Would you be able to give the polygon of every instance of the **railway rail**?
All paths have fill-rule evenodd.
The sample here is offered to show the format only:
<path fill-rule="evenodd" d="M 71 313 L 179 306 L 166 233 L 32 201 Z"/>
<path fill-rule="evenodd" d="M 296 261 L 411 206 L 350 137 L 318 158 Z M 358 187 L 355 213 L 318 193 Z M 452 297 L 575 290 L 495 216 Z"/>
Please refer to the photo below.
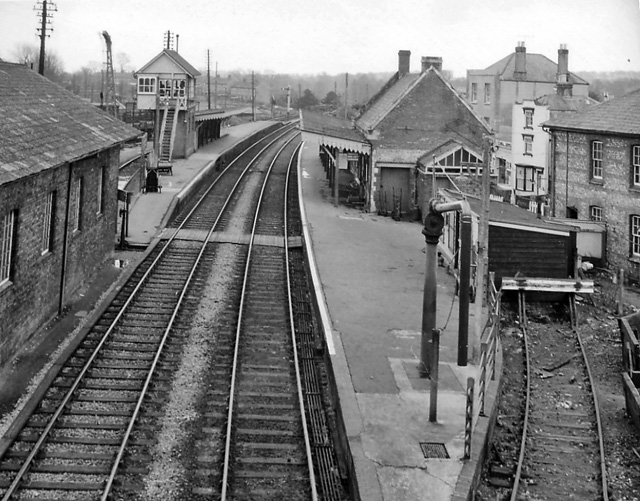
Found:
<path fill-rule="evenodd" d="M 3 499 L 159 499 L 278 499 L 344 499 L 334 454 L 317 454 L 331 445 L 323 421 L 323 408 L 310 410 L 305 407 L 315 396 L 309 390 L 318 374 L 317 366 L 301 371 L 297 349 L 308 353 L 315 340 L 308 304 L 291 300 L 289 255 L 299 252 L 300 238 L 287 229 L 285 212 L 287 187 L 300 136 L 288 126 L 262 140 L 234 161 L 185 208 L 63 366 L 31 417 L 12 427 L 12 443 L 0 457 L 0 494 Z M 310 339 L 296 339 L 296 328 L 307 325 Z M 314 415 L 311 438 L 307 428 L 307 417 Z M 314 475 L 314 465 L 319 463 L 319 479 Z M 294 281 L 294 294 L 301 294 Z"/>
<path fill-rule="evenodd" d="M 504 332 L 508 339 L 503 345 L 513 371 L 505 379 L 498 429 L 493 444 L 492 462 L 488 467 L 486 484 L 492 486 L 497 497 L 507 492 L 508 496 L 503 498 L 513 501 L 523 499 L 550 500 L 566 499 L 593 500 L 609 500 L 603 437 L 598 404 L 588 360 L 578 326 L 574 297 L 570 293 L 568 308 L 559 312 L 550 304 L 535 303 L 533 316 L 529 314 L 522 290 L 518 294 L 518 324 L 507 326 Z M 560 325 L 550 319 L 558 314 L 564 321 Z M 483 495 L 490 495 L 486 485 L 482 487 Z M 520 400 L 522 405 L 512 405 Z"/>

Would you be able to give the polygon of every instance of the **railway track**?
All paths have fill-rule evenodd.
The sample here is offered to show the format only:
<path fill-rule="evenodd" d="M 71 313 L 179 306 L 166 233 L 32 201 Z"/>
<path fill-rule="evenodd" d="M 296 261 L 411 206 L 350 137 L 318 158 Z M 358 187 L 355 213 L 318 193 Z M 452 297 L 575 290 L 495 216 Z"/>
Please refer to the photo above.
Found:
<path fill-rule="evenodd" d="M 494 490 L 490 494 L 486 484 L 482 489 L 483 495 L 490 495 L 514 501 L 523 499 L 550 500 L 609 500 L 607 477 L 598 403 L 588 362 L 578 327 L 573 297 L 569 299 L 568 312 L 569 322 L 560 323 L 549 320 L 558 313 L 551 311 L 552 306 L 538 303 L 529 307 L 536 310 L 531 316 L 520 291 L 518 309 L 519 328 L 513 326 L 505 328 L 505 335 L 511 339 L 503 345 L 510 352 L 512 372 L 505 378 L 498 427 L 494 438 L 492 459 L 485 477 Z M 561 317 L 567 317 L 567 311 L 561 311 Z M 522 405 L 515 404 L 522 395 Z"/>
<path fill-rule="evenodd" d="M 284 217 L 275 215 L 274 203 L 285 204 L 284 184 L 298 141 L 296 133 L 285 128 L 274 137 L 266 138 L 233 162 L 199 198 L 184 209 L 160 243 L 151 252 L 63 366 L 31 417 L 13 427 L 12 445 L 0 453 L 0 493 L 3 499 L 243 499 L 317 499 L 311 442 L 306 431 L 304 387 L 296 363 L 295 317 L 284 278 L 288 269 Z M 327 482 L 342 496 L 338 477 Z M 268 204 L 259 204 L 261 189 Z"/>

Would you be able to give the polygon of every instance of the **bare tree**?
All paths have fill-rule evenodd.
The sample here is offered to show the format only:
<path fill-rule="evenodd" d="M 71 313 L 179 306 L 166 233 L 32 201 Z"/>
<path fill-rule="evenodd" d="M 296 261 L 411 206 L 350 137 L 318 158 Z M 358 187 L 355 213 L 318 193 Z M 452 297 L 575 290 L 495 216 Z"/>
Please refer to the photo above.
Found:
<path fill-rule="evenodd" d="M 118 64 L 120 69 L 120 73 L 123 73 L 125 70 L 125 66 L 130 62 L 130 58 L 127 53 L 122 52 L 118 52 L 116 55 L 116 59 L 117 63 Z"/>
<path fill-rule="evenodd" d="M 15 62 L 27 65 L 32 68 L 37 68 L 39 63 L 39 46 L 23 43 L 16 46 L 13 52 Z M 44 76 L 52 81 L 60 83 L 62 80 L 64 69 L 61 58 L 54 52 L 49 50 L 45 56 L 45 69 Z"/>

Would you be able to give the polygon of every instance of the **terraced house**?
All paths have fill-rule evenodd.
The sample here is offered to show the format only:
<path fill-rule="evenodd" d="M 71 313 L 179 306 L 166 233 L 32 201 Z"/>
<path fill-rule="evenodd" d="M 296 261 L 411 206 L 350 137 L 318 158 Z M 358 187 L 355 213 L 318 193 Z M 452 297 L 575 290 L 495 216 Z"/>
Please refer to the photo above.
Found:
<path fill-rule="evenodd" d="M 109 257 L 114 248 L 117 216 L 117 190 L 120 147 L 122 143 L 138 137 L 141 133 L 72 94 L 25 66 L 0 61 L 0 203 L 0 349 L 0 365 L 10 359 L 19 345 L 23 343 L 44 323 L 63 310 L 69 296 L 88 280 Z"/>
<path fill-rule="evenodd" d="M 551 203 L 551 215 L 576 219 L 587 219 L 599 222 L 606 227 L 606 262 L 614 269 L 623 269 L 633 280 L 640 280 L 640 89 L 627 95 L 588 108 L 581 113 L 565 114 L 543 124 L 550 132 L 552 138 L 549 194 Z"/>

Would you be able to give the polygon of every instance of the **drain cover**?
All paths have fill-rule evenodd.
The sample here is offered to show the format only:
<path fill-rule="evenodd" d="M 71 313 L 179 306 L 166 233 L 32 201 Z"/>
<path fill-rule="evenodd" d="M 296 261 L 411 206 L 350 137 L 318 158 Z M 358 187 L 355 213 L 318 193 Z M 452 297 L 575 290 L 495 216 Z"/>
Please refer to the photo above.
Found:
<path fill-rule="evenodd" d="M 450 457 L 444 444 L 442 443 L 425 442 L 421 442 L 420 445 L 425 458 L 440 458 L 449 459 Z"/>

